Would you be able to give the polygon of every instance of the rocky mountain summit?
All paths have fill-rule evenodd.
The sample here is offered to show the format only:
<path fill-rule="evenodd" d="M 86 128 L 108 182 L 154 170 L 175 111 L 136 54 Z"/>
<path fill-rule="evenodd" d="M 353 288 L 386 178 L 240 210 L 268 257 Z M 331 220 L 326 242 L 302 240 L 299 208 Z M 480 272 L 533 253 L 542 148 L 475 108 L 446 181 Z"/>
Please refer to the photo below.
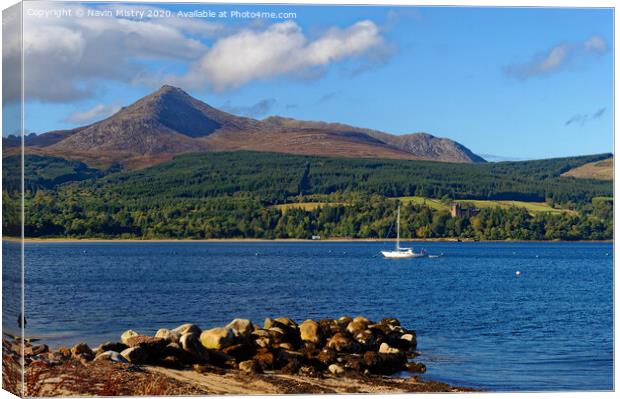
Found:
<path fill-rule="evenodd" d="M 107 163 L 114 162 L 153 164 L 167 160 L 177 154 L 193 152 L 234 151 L 261 151 L 308 155 L 362 158 L 413 159 L 452 162 L 485 162 L 481 158 L 462 145 L 449 139 L 435 137 L 424 132 L 398 136 L 374 130 L 333 123 L 302 121 L 288 118 L 272 117 L 260 120 L 238 116 L 219 110 L 191 96 L 181 89 L 166 85 L 155 92 L 118 111 L 113 115 L 101 121 L 73 129 L 26 136 L 24 142 L 28 151 L 86 161 Z M 14 137 L 4 138 L 4 148 L 18 147 L 21 142 Z"/>

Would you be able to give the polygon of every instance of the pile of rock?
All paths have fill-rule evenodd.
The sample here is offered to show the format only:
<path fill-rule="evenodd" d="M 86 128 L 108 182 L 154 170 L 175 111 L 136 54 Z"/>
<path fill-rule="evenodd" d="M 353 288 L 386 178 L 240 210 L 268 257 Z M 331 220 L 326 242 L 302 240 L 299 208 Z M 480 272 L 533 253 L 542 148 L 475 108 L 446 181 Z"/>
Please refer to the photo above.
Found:
<path fill-rule="evenodd" d="M 107 360 L 137 364 L 148 364 L 180 369 L 192 367 L 197 370 L 207 370 L 211 367 L 238 369 L 248 373 L 275 372 L 286 374 L 297 374 L 320 377 L 326 372 L 334 375 L 357 374 L 375 374 L 388 375 L 400 371 L 425 372 L 425 365 L 408 360 L 416 356 L 416 335 L 414 331 L 405 329 L 396 318 L 386 318 L 377 323 L 362 317 L 342 317 L 336 320 L 307 320 L 299 324 L 288 318 L 266 319 L 262 327 L 253 324 L 250 320 L 236 319 L 225 326 L 202 331 L 199 327 L 193 324 L 185 324 L 173 329 L 161 329 L 153 336 L 143 335 L 131 330 L 124 332 L 119 342 L 107 342 L 92 350 L 85 344 L 79 344 L 70 349 L 62 348 L 54 355 L 75 358 L 83 362 Z"/>

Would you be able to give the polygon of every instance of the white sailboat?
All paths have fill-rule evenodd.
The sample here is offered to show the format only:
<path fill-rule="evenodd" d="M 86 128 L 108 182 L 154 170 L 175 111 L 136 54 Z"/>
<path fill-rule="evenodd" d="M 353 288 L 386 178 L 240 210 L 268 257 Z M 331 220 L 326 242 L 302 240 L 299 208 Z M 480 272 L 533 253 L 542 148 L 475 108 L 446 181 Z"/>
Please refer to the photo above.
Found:
<path fill-rule="evenodd" d="M 412 248 L 408 248 L 400 247 L 400 205 L 399 203 L 397 213 L 397 237 L 395 250 L 391 251 L 381 251 L 381 253 L 385 258 L 398 259 L 413 258 L 417 258 L 425 256 L 425 251 L 420 252 L 418 253 L 414 252 Z"/>

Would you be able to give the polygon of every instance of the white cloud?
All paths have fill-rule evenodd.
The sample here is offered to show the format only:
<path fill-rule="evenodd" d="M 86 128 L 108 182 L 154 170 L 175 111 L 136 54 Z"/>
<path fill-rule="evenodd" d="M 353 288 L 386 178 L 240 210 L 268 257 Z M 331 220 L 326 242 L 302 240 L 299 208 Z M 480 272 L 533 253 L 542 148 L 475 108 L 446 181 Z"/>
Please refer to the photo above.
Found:
<path fill-rule="evenodd" d="M 106 104 L 100 103 L 87 110 L 81 111 L 76 111 L 72 113 L 66 118 L 66 122 L 67 122 L 79 125 L 85 124 L 97 121 L 108 117 L 119 111 L 121 107 L 118 103 Z"/>
<path fill-rule="evenodd" d="M 378 27 L 371 21 L 363 20 L 345 29 L 333 28 L 312 41 L 307 38 L 297 24 L 291 21 L 274 24 L 263 30 L 246 29 L 218 40 L 202 58 L 191 66 L 188 73 L 184 76 L 167 78 L 172 82 L 187 87 L 202 87 L 206 85 L 217 91 L 236 88 L 255 80 L 262 80 L 285 75 L 302 75 L 312 69 L 323 68 L 334 62 L 347 58 L 362 56 L 384 44 Z"/>
<path fill-rule="evenodd" d="M 194 21 L 183 26 L 166 18 L 140 21 L 141 20 L 108 17 L 58 18 L 39 18 L 26 15 L 24 23 L 25 91 L 26 99 L 50 102 L 67 102 L 92 96 L 104 86 L 98 86 L 102 78 L 131 84 L 136 77 L 148 73 L 144 60 L 169 60 L 189 62 L 197 60 L 208 48 L 194 37 L 215 33 L 219 29 L 208 22 Z M 3 53 L 4 65 L 19 65 L 21 53 L 20 46 L 9 46 Z M 85 11 L 89 8 L 107 8 L 103 6 L 84 7 L 72 5 L 73 10 Z M 37 8 L 56 7 L 52 4 L 37 3 Z M 10 101 L 17 101 L 17 92 L 6 98 Z M 20 80 L 14 74 L 11 79 Z"/>
<path fill-rule="evenodd" d="M 598 36 L 593 36 L 588 39 L 580 42 L 572 43 L 561 43 L 554 46 L 545 52 L 537 55 L 528 62 L 521 64 L 511 65 L 504 68 L 504 72 L 508 75 L 516 77 L 523 80 L 537 76 L 543 76 L 560 71 L 577 62 L 584 62 L 593 55 L 599 55 L 607 52 L 607 46 L 604 40 Z"/>
<path fill-rule="evenodd" d="M 207 21 L 167 18 L 143 20 L 128 18 L 101 17 L 65 18 L 39 18 L 27 15 L 24 22 L 25 91 L 28 100 L 47 102 L 68 102 L 98 96 L 110 82 L 158 87 L 163 83 L 171 83 L 190 89 L 210 89 L 219 91 L 236 88 L 255 80 L 262 80 L 281 76 L 318 77 L 330 63 L 345 59 L 357 58 L 364 62 L 380 55 L 386 46 L 378 28 L 372 21 L 364 20 L 343 29 L 333 28 L 314 38 L 307 38 L 295 22 L 276 23 L 266 27 L 250 23 L 244 28 Z M 20 65 L 21 50 L 19 45 L 7 47 L 3 55 L 4 65 Z M 70 5 L 73 11 L 93 9 L 114 11 L 118 5 Z M 20 90 L 5 90 L 7 101 L 17 101 Z M 171 75 L 171 68 L 187 67 L 187 74 Z M 4 79 L 19 81 L 17 72 Z M 55 7 L 46 3 L 37 3 L 37 8 Z M 203 42 L 206 37 L 214 41 L 209 47 Z"/>

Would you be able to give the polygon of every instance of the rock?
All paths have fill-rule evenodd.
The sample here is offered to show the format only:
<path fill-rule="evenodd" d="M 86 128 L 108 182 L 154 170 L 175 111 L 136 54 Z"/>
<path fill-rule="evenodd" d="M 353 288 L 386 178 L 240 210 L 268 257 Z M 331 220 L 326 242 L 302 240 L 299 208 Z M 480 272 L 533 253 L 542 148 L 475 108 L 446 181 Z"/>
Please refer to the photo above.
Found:
<path fill-rule="evenodd" d="M 228 328 L 214 328 L 209 330 L 203 331 L 200 336 L 200 341 L 203 346 L 208 349 L 220 350 L 221 349 L 229 346 L 234 343 L 234 335 L 232 329 Z"/>
<path fill-rule="evenodd" d="M 240 371 L 250 374 L 252 374 L 261 373 L 261 369 L 259 363 L 255 360 L 248 360 L 240 362 L 238 366 Z"/>
<path fill-rule="evenodd" d="M 348 332 L 352 335 L 354 336 L 363 331 L 368 329 L 369 324 L 370 324 L 368 320 L 364 318 L 358 317 L 354 319 L 347 325 L 346 330 Z"/>
<path fill-rule="evenodd" d="M 287 327 L 292 328 L 297 328 L 298 326 L 292 319 L 281 317 L 275 319 L 275 322 L 279 323 Z"/>
<path fill-rule="evenodd" d="M 399 320 L 395 318 L 385 318 L 381 320 L 380 320 L 379 324 L 381 324 L 391 326 L 399 326 L 401 325 Z"/>
<path fill-rule="evenodd" d="M 93 360 L 94 358 L 94 353 L 86 343 L 80 343 L 78 344 L 77 344 L 71 348 L 71 356 L 77 358 L 82 357 L 87 360 Z"/>
<path fill-rule="evenodd" d="M 385 342 L 381 344 L 379 348 L 379 353 L 390 354 L 399 354 L 401 353 L 400 349 L 392 347 L 386 343 Z"/>
<path fill-rule="evenodd" d="M 121 342 L 126 345 L 128 346 L 132 346 L 126 343 L 128 338 L 140 335 L 140 334 L 135 331 L 131 330 L 126 330 L 121 336 Z"/>
<path fill-rule="evenodd" d="M 178 332 L 172 330 L 166 329 L 160 329 L 156 332 L 155 337 L 157 338 L 161 338 L 165 340 L 169 343 L 178 343 L 182 334 Z"/>
<path fill-rule="evenodd" d="M 171 356 L 166 356 L 160 360 L 159 361 L 158 363 L 165 368 L 178 369 L 176 370 L 183 369 L 185 365 L 184 364 L 182 360 L 175 356 L 169 355 Z"/>
<path fill-rule="evenodd" d="M 292 344 L 287 342 L 285 342 L 278 344 L 277 347 L 282 349 L 289 350 L 293 350 L 295 349 L 293 345 Z"/>
<path fill-rule="evenodd" d="M 193 333 L 197 335 L 195 336 L 201 336 L 199 335 L 203 332 L 202 331 L 197 325 L 189 323 L 187 323 L 174 328 L 172 331 L 181 335 L 188 333 Z"/>
<path fill-rule="evenodd" d="M 267 330 L 274 326 L 274 320 L 271 318 L 266 318 L 264 321 L 263 326 L 264 330 Z"/>
<path fill-rule="evenodd" d="M 374 335 L 373 334 L 370 330 L 365 330 L 358 332 L 354 337 L 355 340 L 363 346 L 369 349 L 373 348 L 376 344 L 376 340 Z"/>
<path fill-rule="evenodd" d="M 127 361 L 133 364 L 143 364 L 148 360 L 148 355 L 145 349 L 136 345 L 135 347 L 130 347 L 126 349 L 120 353 Z"/>
<path fill-rule="evenodd" d="M 49 347 L 47 345 L 43 344 L 39 345 L 36 345 L 32 346 L 32 355 L 37 355 L 50 352 L 49 351 Z"/>
<path fill-rule="evenodd" d="M 120 342 L 116 343 L 109 341 L 103 344 L 102 344 L 97 348 L 96 352 L 99 354 L 109 351 L 113 351 L 119 353 L 128 348 L 129 347 L 125 344 Z"/>
<path fill-rule="evenodd" d="M 420 373 L 425 373 L 426 371 L 426 367 L 423 363 L 411 362 L 407 362 L 406 367 L 407 371 L 411 372 Z"/>
<path fill-rule="evenodd" d="M 197 334 L 190 332 L 182 335 L 179 341 L 181 348 L 192 357 L 194 362 L 209 362 L 209 355 L 207 351 L 204 347 L 200 342 Z"/>
<path fill-rule="evenodd" d="M 60 347 L 57 352 L 58 355 L 60 359 L 69 359 L 71 356 L 71 350 L 68 348 L 64 347 Z"/>
<path fill-rule="evenodd" d="M 297 374 L 302 365 L 298 358 L 292 358 L 280 369 L 280 373 L 288 375 L 293 375 Z"/>
<path fill-rule="evenodd" d="M 388 375 L 404 369 L 406 362 L 406 356 L 399 354 L 386 354 L 369 351 L 363 355 L 363 362 L 373 374 L 379 374 Z"/>
<path fill-rule="evenodd" d="M 154 357 L 157 357 L 160 351 L 166 346 L 168 342 L 163 338 L 147 336 L 143 335 L 139 335 L 135 336 L 132 336 L 126 339 L 126 344 L 130 347 L 141 347 Z"/>
<path fill-rule="evenodd" d="M 118 352 L 110 350 L 109 350 L 98 354 L 95 358 L 94 360 L 95 362 L 103 360 L 107 360 L 120 363 L 128 363 L 128 360 L 124 357 Z"/>
<path fill-rule="evenodd" d="M 417 344 L 416 335 L 411 333 L 406 333 L 401 336 L 400 339 L 409 343 L 409 350 L 415 350 L 417 346 Z"/>
<path fill-rule="evenodd" d="M 273 353 L 266 349 L 259 349 L 255 355 L 253 360 L 256 360 L 260 366 L 262 370 L 274 370 L 274 357 Z"/>
<path fill-rule="evenodd" d="M 187 352 L 182 348 L 180 344 L 176 343 L 170 343 L 164 347 L 159 354 L 159 358 L 173 357 L 177 359 L 183 363 L 194 363 L 196 359 L 195 359 L 193 355 Z"/>
<path fill-rule="evenodd" d="M 399 338 L 401 339 L 410 342 L 414 342 L 415 338 L 416 337 L 412 334 L 408 333 L 409 334 L 404 334 Z"/>
<path fill-rule="evenodd" d="M 351 321 L 352 323 L 353 319 L 351 317 L 345 316 L 343 316 L 336 320 L 336 323 L 342 328 L 346 328 Z"/>
<path fill-rule="evenodd" d="M 230 356 L 234 358 L 238 362 L 247 360 L 251 358 L 255 355 L 256 351 L 253 345 L 242 343 L 243 344 L 238 344 L 227 347 L 222 350 L 225 354 Z"/>
<path fill-rule="evenodd" d="M 255 328 L 255 330 L 250 334 L 254 337 L 263 338 L 267 338 L 271 336 L 271 333 L 267 330 L 265 329 Z"/>
<path fill-rule="evenodd" d="M 355 353 L 361 351 L 361 346 L 348 335 L 342 333 L 338 333 L 331 337 L 326 346 L 340 352 Z"/>
<path fill-rule="evenodd" d="M 271 346 L 271 339 L 267 337 L 261 337 L 256 339 L 255 338 L 254 342 L 256 346 L 262 348 L 266 348 Z"/>
<path fill-rule="evenodd" d="M 305 320 L 299 327 L 301 341 L 305 341 L 310 342 L 317 344 L 321 342 L 322 338 L 322 330 L 320 325 L 316 321 L 310 320 Z"/>
<path fill-rule="evenodd" d="M 318 360 L 325 365 L 328 366 L 328 365 L 336 362 L 337 355 L 335 351 L 327 348 L 322 350 L 321 351 L 316 357 L 317 361 Z"/>
<path fill-rule="evenodd" d="M 333 374 L 337 376 L 344 374 L 345 370 L 343 367 L 337 364 L 332 364 L 328 366 L 328 370 Z"/>
<path fill-rule="evenodd" d="M 254 327 L 251 321 L 247 319 L 235 319 L 224 328 L 228 328 L 233 330 L 233 334 L 237 337 L 247 337 L 254 331 Z"/>

